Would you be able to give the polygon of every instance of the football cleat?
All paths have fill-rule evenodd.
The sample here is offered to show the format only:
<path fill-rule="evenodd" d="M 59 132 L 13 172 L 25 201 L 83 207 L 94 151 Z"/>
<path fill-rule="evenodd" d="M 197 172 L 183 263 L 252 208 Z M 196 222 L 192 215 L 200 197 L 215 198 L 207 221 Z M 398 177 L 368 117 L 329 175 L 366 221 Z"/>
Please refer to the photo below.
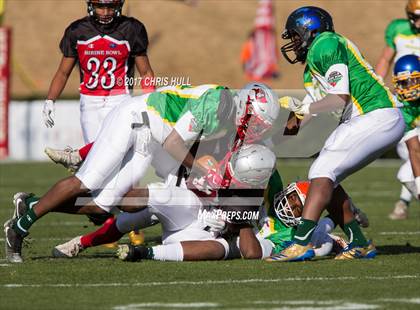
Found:
<path fill-rule="evenodd" d="M 408 218 L 408 206 L 404 201 L 400 200 L 398 200 L 395 204 L 394 210 L 388 215 L 389 219 L 394 220 L 404 220 Z"/>
<path fill-rule="evenodd" d="M 117 251 L 117 256 L 120 260 L 127 261 L 133 261 L 137 260 L 134 257 L 134 246 L 125 244 L 121 245 L 119 245 Z"/>
<path fill-rule="evenodd" d="M 17 219 L 19 218 L 29 210 L 30 206 L 26 204 L 25 200 L 29 197 L 33 196 L 35 195 L 31 193 L 19 192 L 14 195 L 13 199 L 13 203 L 15 207 L 13 217 L 13 219 Z"/>
<path fill-rule="evenodd" d="M 327 234 L 332 238 L 333 242 L 332 252 L 336 253 L 337 254 L 341 253 L 345 247 L 346 248 L 348 246 L 348 242 L 341 237 L 336 235 L 331 234 Z"/>
<path fill-rule="evenodd" d="M 131 231 L 129 234 L 129 239 L 131 244 L 135 246 L 136 246 L 140 245 L 144 243 L 144 232 L 142 231 Z"/>
<path fill-rule="evenodd" d="M 22 250 L 23 237 L 14 231 L 13 226 L 16 220 L 17 219 L 11 219 L 4 223 L 5 240 L 5 244 L 6 260 L 11 263 L 22 263 L 23 261 L 21 254 Z"/>
<path fill-rule="evenodd" d="M 303 246 L 298 244 L 294 242 L 291 242 L 290 245 L 279 253 L 264 259 L 268 262 L 290 262 L 310 260 L 316 255 L 311 245 Z"/>
<path fill-rule="evenodd" d="M 360 209 L 352 205 L 352 208 L 353 214 L 360 227 L 366 228 L 369 227 L 369 220 L 366 214 Z"/>
<path fill-rule="evenodd" d="M 78 254 L 84 250 L 84 249 L 81 243 L 81 236 L 78 236 L 67 242 L 56 246 L 53 250 L 52 252 L 52 256 L 56 258 L 70 258 L 78 256 Z"/>
<path fill-rule="evenodd" d="M 142 260 L 143 259 L 148 259 L 149 257 L 149 248 L 144 246 L 137 246 L 129 245 L 123 244 L 125 245 L 119 245 L 117 252 L 117 256 L 120 260 L 133 262 Z"/>
<path fill-rule="evenodd" d="M 54 149 L 47 147 L 44 151 L 49 158 L 57 164 L 61 164 L 62 165 L 71 172 L 73 173 L 77 171 L 81 165 L 83 161 L 78 151 L 79 150 L 74 150 L 70 147 L 65 148 L 64 150 Z"/>
<path fill-rule="evenodd" d="M 369 241 L 368 245 L 365 247 L 357 247 L 350 243 L 346 248 L 344 248 L 342 252 L 335 257 L 336 260 L 341 260 L 362 259 L 372 259 L 376 257 L 377 253 L 377 251 L 375 247 L 371 241 Z"/>

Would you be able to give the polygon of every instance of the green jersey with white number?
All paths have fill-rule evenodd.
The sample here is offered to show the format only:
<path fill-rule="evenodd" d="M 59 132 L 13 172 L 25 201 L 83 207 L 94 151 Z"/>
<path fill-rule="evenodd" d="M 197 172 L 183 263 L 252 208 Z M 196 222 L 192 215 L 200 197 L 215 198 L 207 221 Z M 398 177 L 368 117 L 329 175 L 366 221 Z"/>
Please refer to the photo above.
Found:
<path fill-rule="evenodd" d="M 296 229 L 295 227 L 287 227 L 278 219 L 274 210 L 274 199 L 275 195 L 283 190 L 283 185 L 281 177 L 277 170 L 276 170 L 271 177 L 269 181 L 268 186 L 265 192 L 265 199 L 264 199 L 267 212 L 267 216 L 264 221 L 260 225 L 258 233 L 256 237 L 260 239 L 264 238 L 270 240 L 274 244 L 274 248 L 271 254 L 275 254 L 280 252 L 286 247 L 286 243 L 292 240 Z"/>
<path fill-rule="evenodd" d="M 396 19 L 391 22 L 386 29 L 385 34 L 385 41 L 387 45 L 393 49 L 396 53 L 394 59 L 395 63 L 399 58 L 403 56 L 412 54 L 420 56 L 420 34 L 413 30 L 413 29 L 408 19 Z"/>
<path fill-rule="evenodd" d="M 397 103 L 390 91 L 384 84 L 381 79 L 374 72 L 371 66 L 364 58 L 357 48 L 351 41 L 340 35 L 332 32 L 324 32 L 316 37 L 309 49 L 306 61 L 307 63 L 304 72 L 304 85 L 309 97 L 312 102 L 320 100 L 328 94 L 346 94 L 350 96 L 351 104 L 351 115 L 349 112 L 349 118 L 359 115 L 364 114 L 377 109 L 395 107 Z"/>

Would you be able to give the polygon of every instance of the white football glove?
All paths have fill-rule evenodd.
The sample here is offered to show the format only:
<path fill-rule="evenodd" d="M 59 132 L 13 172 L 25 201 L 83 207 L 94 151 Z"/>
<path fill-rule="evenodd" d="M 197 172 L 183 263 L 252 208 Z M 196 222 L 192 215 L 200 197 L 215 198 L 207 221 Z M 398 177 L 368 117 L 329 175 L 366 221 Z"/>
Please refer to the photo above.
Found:
<path fill-rule="evenodd" d="M 46 100 L 44 104 L 43 111 L 43 119 L 45 124 L 47 128 L 51 128 L 54 126 L 55 110 L 55 104 L 53 100 Z"/>
<path fill-rule="evenodd" d="M 299 116 L 297 117 L 302 116 L 306 114 L 310 114 L 309 109 L 310 104 L 308 103 L 304 103 L 298 99 L 293 97 L 287 96 L 280 98 L 279 101 L 281 107 L 293 112 Z"/>

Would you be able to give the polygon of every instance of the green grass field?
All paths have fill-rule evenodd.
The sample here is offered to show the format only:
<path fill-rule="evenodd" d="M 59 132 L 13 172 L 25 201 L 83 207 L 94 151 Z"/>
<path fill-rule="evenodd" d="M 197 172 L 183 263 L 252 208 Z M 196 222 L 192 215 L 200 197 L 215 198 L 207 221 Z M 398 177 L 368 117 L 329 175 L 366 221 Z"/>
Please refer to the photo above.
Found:
<path fill-rule="evenodd" d="M 372 165 L 350 177 L 344 184 L 357 206 L 369 214 L 371 225 L 366 231 L 367 235 L 374 240 L 380 253 L 376 259 L 368 261 L 337 261 L 326 259 L 301 263 L 272 263 L 238 260 L 215 262 L 194 262 L 175 263 L 147 261 L 138 263 L 124 263 L 113 257 L 113 250 L 102 247 L 87 250 L 74 260 L 54 259 L 49 255 L 53 246 L 94 229 L 84 216 L 49 214 L 34 225 L 31 231 L 32 243 L 23 250 L 25 262 L 19 265 L 12 265 L 0 259 L 0 309 L 172 309 L 386 309 L 420 309 L 420 205 L 412 202 L 410 220 L 398 222 L 390 221 L 387 216 L 399 194 L 399 185 L 395 177 L 398 167 L 397 161 L 386 161 Z M 16 191 L 28 191 L 41 194 L 58 179 L 67 175 L 65 170 L 53 164 L 40 163 L 0 164 L 0 223 L 4 222 L 12 213 L 11 198 Z M 289 161 L 277 164 L 286 182 L 305 177 L 309 162 Z M 159 226 L 145 230 L 147 239 L 151 240 L 159 235 Z M 4 238 L 2 234 L 0 256 L 4 257 Z"/>

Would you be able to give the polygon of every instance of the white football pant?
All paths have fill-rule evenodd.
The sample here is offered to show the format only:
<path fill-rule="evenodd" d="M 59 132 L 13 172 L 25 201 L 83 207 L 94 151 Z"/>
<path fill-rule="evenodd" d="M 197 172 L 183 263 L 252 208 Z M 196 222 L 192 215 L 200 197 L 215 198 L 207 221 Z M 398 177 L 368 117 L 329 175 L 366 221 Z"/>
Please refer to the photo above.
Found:
<path fill-rule="evenodd" d="M 402 116 L 399 110 L 395 108 L 386 108 L 372 111 L 366 114 L 354 117 L 338 126 L 332 133 L 326 141 L 318 157 L 311 166 L 309 173 L 309 179 L 325 177 L 330 179 L 334 182 L 336 186 L 348 176 L 370 163 L 381 155 L 400 140 L 403 135 L 405 126 Z"/>
<path fill-rule="evenodd" d="M 185 241 L 212 240 L 219 242 L 224 246 L 226 256 L 228 253 L 228 245 L 226 241 L 210 231 L 205 230 L 206 225 L 198 217 L 199 211 L 202 207 L 202 202 L 194 193 L 185 187 L 185 181 L 179 187 L 175 186 L 176 180 L 175 174 L 168 177 L 165 183 L 153 183 L 148 185 L 149 194 L 148 207 L 141 211 L 134 213 L 121 213 L 117 218 L 116 224 L 119 231 L 123 233 L 138 229 L 142 229 L 149 226 L 153 223 L 152 218 L 154 215 L 158 218 L 162 226 L 162 244 L 165 245 Z"/>
<path fill-rule="evenodd" d="M 150 128 L 146 125 L 132 128 L 133 123 L 142 124 L 142 113 L 146 111 L 146 103 L 147 95 L 131 98 L 129 101 L 116 107 L 105 119 L 97 138 L 92 148 L 80 169 L 75 176 L 80 179 L 84 186 L 91 190 L 94 202 L 101 208 L 108 212 L 119 203 L 123 196 L 131 189 L 137 186 L 151 164 L 154 154 L 164 152 L 159 143 L 152 137 Z M 162 174 L 174 169 L 175 160 L 169 160 L 165 162 L 160 162 L 158 171 Z M 156 118 L 150 126 L 163 127 L 163 121 Z M 160 153 L 159 158 L 169 158 Z"/>
<path fill-rule="evenodd" d="M 90 96 L 80 94 L 80 120 L 84 141 L 87 144 L 95 141 L 104 120 L 110 111 L 115 107 L 129 99 L 131 95 L 123 94 L 125 95 L 107 96 Z"/>

